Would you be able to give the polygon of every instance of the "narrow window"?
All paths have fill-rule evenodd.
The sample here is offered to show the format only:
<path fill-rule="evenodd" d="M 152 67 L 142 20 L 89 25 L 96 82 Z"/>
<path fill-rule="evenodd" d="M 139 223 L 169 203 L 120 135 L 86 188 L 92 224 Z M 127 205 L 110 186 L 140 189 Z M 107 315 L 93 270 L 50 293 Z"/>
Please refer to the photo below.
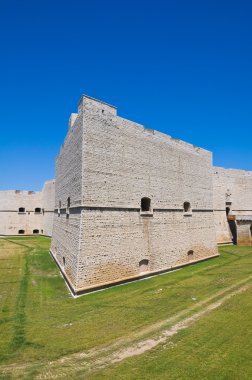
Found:
<path fill-rule="evenodd" d="M 187 213 L 191 212 L 191 207 L 190 203 L 186 201 L 185 203 L 184 201 L 183 208 L 185 213 Z"/>
<path fill-rule="evenodd" d="M 146 197 L 143 197 L 141 200 L 141 210 L 142 212 L 146 212 L 150 211 L 151 206 L 151 202 L 150 198 Z"/>
<path fill-rule="evenodd" d="M 25 213 L 25 208 L 24 207 L 20 207 L 19 209 L 19 213 Z"/>
<path fill-rule="evenodd" d="M 18 230 L 18 234 L 24 234 L 26 232 L 23 230 Z"/>
<path fill-rule="evenodd" d="M 41 213 L 41 208 L 35 208 L 35 213 Z"/>
<path fill-rule="evenodd" d="M 65 267 L 65 257 L 63 257 L 63 264 Z"/>
<path fill-rule="evenodd" d="M 41 233 L 43 234 L 43 229 L 41 229 Z"/>
<path fill-rule="evenodd" d="M 33 234 L 38 234 L 39 232 L 39 230 L 38 229 L 34 229 L 33 232 Z"/>
<path fill-rule="evenodd" d="M 68 197 L 67 200 L 66 215 L 67 218 L 69 218 L 70 210 L 70 197 Z"/>
<path fill-rule="evenodd" d="M 250 235 L 252 239 L 252 223 L 250 226 Z"/>
<path fill-rule="evenodd" d="M 230 213 L 230 207 L 226 207 L 226 215 L 227 217 Z"/>
<path fill-rule="evenodd" d="M 59 200 L 58 209 L 58 216 L 60 216 L 61 210 L 61 200 Z"/>

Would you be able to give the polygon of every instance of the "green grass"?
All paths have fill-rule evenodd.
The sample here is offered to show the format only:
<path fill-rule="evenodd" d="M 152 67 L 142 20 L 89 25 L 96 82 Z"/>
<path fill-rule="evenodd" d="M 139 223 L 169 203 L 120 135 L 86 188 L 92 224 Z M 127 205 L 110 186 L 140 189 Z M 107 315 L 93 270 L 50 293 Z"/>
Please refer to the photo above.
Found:
<path fill-rule="evenodd" d="M 20 373 L 32 379 L 48 362 L 66 355 L 110 345 L 119 339 L 136 339 L 138 332 L 182 312 L 189 314 L 202 307 L 201 303 L 212 297 L 219 298 L 218 293 L 247 278 L 252 275 L 252 247 L 220 247 L 220 257 L 185 268 L 178 271 L 94 293 L 75 299 L 70 296 L 55 264 L 49 254 L 50 239 L 43 237 L 0 239 L 0 363 L 3 376 L 15 375 L 15 369 L 24 364 L 27 368 L 18 373 L 16 378 L 20 378 Z M 218 373 L 215 366 L 221 365 L 220 354 L 224 350 L 226 362 L 234 365 L 231 354 L 240 330 L 243 334 L 239 341 L 241 353 L 237 367 L 244 367 L 242 357 L 251 357 L 251 351 L 248 347 L 248 338 L 251 342 L 251 291 L 231 298 L 220 308 L 187 329 L 178 333 L 172 340 L 174 346 L 159 347 L 139 357 L 126 360 L 120 364 L 88 375 L 100 378 L 122 378 L 129 379 L 148 378 L 187 379 L 193 377 L 197 378 L 222 379 L 234 378 L 232 370 L 227 368 Z M 77 369 L 72 378 L 83 378 L 82 370 Z M 246 374 L 250 374 L 249 369 L 245 366 Z M 245 333 L 250 327 L 250 335 Z M 209 372 L 204 372 L 206 365 Z M 225 345 L 230 345 L 229 351 Z M 5 374 L 6 366 L 9 368 Z"/>
<path fill-rule="evenodd" d="M 184 380 L 193 379 L 200 380 L 204 379 L 219 380 L 237 380 L 246 379 L 251 380 L 252 376 L 252 368 L 251 364 L 252 358 L 252 300 L 252 292 L 250 287 L 250 290 L 242 294 L 231 299 L 216 311 L 203 318 L 191 327 L 181 331 L 166 343 L 142 355 L 121 362 L 121 364 L 112 366 L 91 375 L 88 379 L 118 379 L 122 380 L 131 379 L 143 379 L 147 380 L 156 379 L 161 379 Z M 75 375 L 75 379 L 81 379 L 81 373 Z"/>

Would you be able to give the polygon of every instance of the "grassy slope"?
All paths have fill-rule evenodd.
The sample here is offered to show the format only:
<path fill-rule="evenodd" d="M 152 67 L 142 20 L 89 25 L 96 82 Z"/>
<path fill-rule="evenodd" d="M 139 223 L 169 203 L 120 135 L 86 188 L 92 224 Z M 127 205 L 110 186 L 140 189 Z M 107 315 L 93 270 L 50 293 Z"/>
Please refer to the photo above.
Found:
<path fill-rule="evenodd" d="M 133 283 L 92 294 L 76 299 L 70 297 L 54 263 L 48 253 L 50 239 L 41 237 L 31 238 L 0 239 L 0 364 L 31 362 L 38 360 L 46 361 L 68 354 L 108 344 L 120 337 L 130 336 L 140 329 L 172 316 L 180 311 L 185 310 L 221 290 L 251 275 L 252 255 L 252 247 L 225 247 L 221 249 L 221 256 L 213 260 L 197 264 L 172 273 Z M 168 368 L 176 363 L 176 356 L 174 356 L 174 362 L 166 365 L 160 365 L 161 376 L 163 376 L 161 368 Z M 183 354 L 190 358 L 193 354 L 196 346 L 192 346 L 189 352 Z M 139 360 L 139 367 L 136 363 L 136 373 L 143 370 Z M 189 330 L 179 333 L 177 337 L 186 335 Z M 193 344 L 197 346 L 201 339 L 197 338 Z M 142 366 L 146 367 L 150 359 L 146 353 L 147 362 Z M 203 342 L 197 348 L 201 354 Z M 239 300 L 243 299 L 247 295 L 239 295 Z M 166 353 L 160 352 L 157 357 L 161 357 Z M 127 360 L 121 368 L 127 368 Z M 244 322 L 244 326 L 248 325 L 249 319 Z M 212 344 L 212 351 L 218 348 Z M 239 331 L 239 319 L 236 325 Z M 216 327 L 214 321 L 211 328 Z M 125 369 L 126 377 L 129 370 Z M 207 343 L 210 337 L 205 337 Z M 246 340 L 246 333 L 242 336 Z M 118 372 L 115 368 L 115 377 Z M 217 346 L 221 344 L 216 340 Z M 108 377 L 112 377 L 108 371 Z"/>
<path fill-rule="evenodd" d="M 250 290 L 238 296 L 233 297 L 217 310 L 203 318 L 191 327 L 180 332 L 166 343 L 142 355 L 123 361 L 121 364 L 112 366 L 84 378 L 93 379 L 118 379 L 122 380 L 135 379 L 143 379 L 147 380 L 156 379 L 183 380 L 194 379 L 231 380 L 243 380 L 252 378 L 252 368 L 251 364 L 252 358 L 252 292 L 250 287 Z M 75 379 L 82 379 L 81 374 L 76 374 Z"/>

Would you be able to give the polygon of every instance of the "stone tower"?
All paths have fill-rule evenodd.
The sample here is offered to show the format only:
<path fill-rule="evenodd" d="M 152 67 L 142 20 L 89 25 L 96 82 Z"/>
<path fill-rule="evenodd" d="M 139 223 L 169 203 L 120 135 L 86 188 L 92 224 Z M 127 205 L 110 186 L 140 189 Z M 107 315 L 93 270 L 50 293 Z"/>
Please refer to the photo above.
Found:
<path fill-rule="evenodd" d="M 213 210 L 212 154 L 206 151 L 118 116 L 116 108 L 87 96 L 83 96 L 80 100 L 77 114 L 71 114 L 69 128 L 65 141 L 60 150 L 56 164 L 56 200 L 51 251 L 73 292 L 80 293 L 164 271 L 217 255 Z"/>

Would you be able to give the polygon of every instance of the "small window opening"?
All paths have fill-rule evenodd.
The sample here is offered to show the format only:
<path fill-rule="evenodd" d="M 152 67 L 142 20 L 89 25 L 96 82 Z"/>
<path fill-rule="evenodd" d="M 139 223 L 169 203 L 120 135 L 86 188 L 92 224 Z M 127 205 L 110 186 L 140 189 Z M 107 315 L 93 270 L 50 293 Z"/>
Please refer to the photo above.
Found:
<path fill-rule="evenodd" d="M 226 207 L 226 215 L 227 217 L 230 213 L 230 207 Z"/>
<path fill-rule="evenodd" d="M 142 259 L 139 263 L 139 267 L 140 273 L 143 272 L 148 271 L 149 269 L 149 260 L 147 259 Z"/>
<path fill-rule="evenodd" d="M 187 254 L 189 261 L 193 259 L 194 253 L 194 251 L 193 250 L 189 250 L 187 253 Z"/>
<path fill-rule="evenodd" d="M 104 110 L 102 110 L 103 115 L 104 114 Z"/>
<path fill-rule="evenodd" d="M 41 229 L 41 233 L 43 233 L 43 229 Z"/>
<path fill-rule="evenodd" d="M 41 208 L 35 208 L 35 213 L 41 213 Z"/>
<path fill-rule="evenodd" d="M 191 207 L 190 203 L 186 201 L 185 203 L 184 201 L 183 208 L 185 213 L 190 212 L 191 212 Z"/>
<path fill-rule="evenodd" d="M 58 216 L 60 216 L 61 210 L 61 200 L 59 200 L 58 209 Z"/>
<path fill-rule="evenodd" d="M 24 234 L 26 232 L 23 230 L 18 230 L 18 234 Z"/>
<path fill-rule="evenodd" d="M 67 218 L 69 218 L 70 210 L 70 197 L 68 197 L 67 200 L 66 215 Z"/>
<path fill-rule="evenodd" d="M 25 212 L 25 208 L 24 207 L 20 207 L 19 210 L 20 213 L 24 213 Z"/>
<path fill-rule="evenodd" d="M 38 234 L 39 232 L 39 230 L 38 229 L 34 229 L 33 232 L 33 234 Z"/>
<path fill-rule="evenodd" d="M 151 206 L 151 202 L 150 198 L 146 197 L 145 197 L 141 199 L 141 210 L 142 212 L 146 212 L 150 211 Z"/>
<path fill-rule="evenodd" d="M 65 267 L 65 257 L 63 257 L 63 264 Z"/>

